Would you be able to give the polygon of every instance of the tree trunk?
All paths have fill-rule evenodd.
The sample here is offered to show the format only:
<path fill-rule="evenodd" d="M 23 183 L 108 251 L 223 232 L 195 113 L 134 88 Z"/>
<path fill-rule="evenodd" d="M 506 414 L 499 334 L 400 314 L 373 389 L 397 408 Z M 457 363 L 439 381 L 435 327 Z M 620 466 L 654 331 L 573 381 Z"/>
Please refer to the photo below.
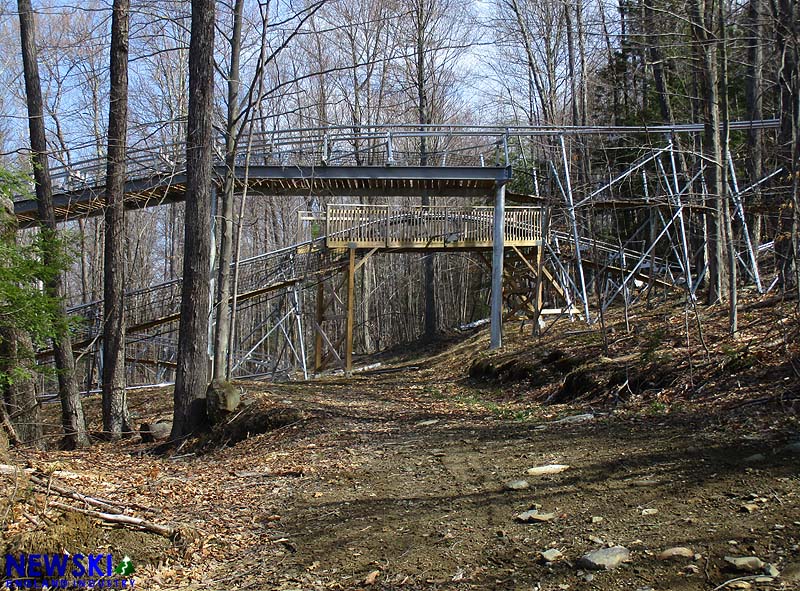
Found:
<path fill-rule="evenodd" d="M 565 2 L 563 7 L 566 31 L 567 43 L 568 73 L 570 88 L 571 122 L 573 126 L 579 125 L 579 103 L 577 95 L 577 85 L 575 67 L 575 55 L 574 28 L 572 16 L 572 10 L 570 2 Z"/>
<path fill-rule="evenodd" d="M 700 69 L 703 115 L 705 126 L 703 151 L 709 160 L 707 180 L 708 199 L 712 201 L 707 219 L 709 256 L 708 261 L 709 277 L 708 304 L 714 304 L 722 298 L 725 281 L 724 242 L 723 235 L 724 220 L 723 215 L 724 180 L 718 88 L 719 84 L 718 59 L 718 39 L 715 33 L 713 0 L 693 0 L 691 5 L 692 15 L 692 28 Z"/>
<path fill-rule="evenodd" d="M 746 110 L 748 119 L 753 120 L 761 120 L 762 113 L 763 73 L 764 51 L 762 43 L 762 0 L 749 0 L 747 14 L 747 21 L 748 39 L 746 43 L 747 47 L 747 69 L 745 91 Z M 750 128 L 747 133 L 747 151 L 746 164 L 749 184 L 756 183 L 763 175 L 763 149 L 762 134 L 761 130 Z M 753 216 L 751 227 L 753 247 L 757 253 L 761 240 L 762 214 L 757 212 Z M 757 206 L 761 205 L 761 189 L 757 186 L 754 191 L 754 198 L 749 201 Z"/>
<path fill-rule="evenodd" d="M 30 0 L 18 0 L 21 43 L 31 146 L 38 212 L 46 245 L 43 254 L 44 264 L 51 267 L 60 257 L 52 195 L 43 112 L 43 104 L 35 41 L 35 29 L 33 12 Z M 56 335 L 53 339 L 54 358 L 58 376 L 62 424 L 64 432 L 64 446 L 68 448 L 81 448 L 90 444 L 75 374 L 75 365 L 71 341 L 66 321 L 65 292 L 65 276 L 61 273 L 45 284 L 45 291 L 58 302 L 56 325 Z"/>
<path fill-rule="evenodd" d="M 187 161 L 187 179 L 182 296 L 174 404 L 172 439 L 179 439 L 205 426 L 207 420 L 205 397 L 208 380 L 208 334 L 210 265 L 211 201 L 214 197 L 212 182 L 212 144 L 214 61 L 213 55 L 215 8 L 215 0 L 191 0 L 191 32 L 189 62 L 189 104 L 186 155 Z"/>
<path fill-rule="evenodd" d="M 728 200 L 729 192 L 727 159 L 730 151 L 729 114 L 727 36 L 724 4 L 720 1 L 718 5 L 718 17 L 720 29 L 720 39 L 721 77 L 719 82 L 722 123 L 721 133 L 722 165 L 718 173 L 722 173 L 721 198 L 725 241 L 727 249 L 727 257 L 729 312 L 729 331 L 732 336 L 736 336 L 738 332 L 738 318 L 737 263 L 731 212 Z"/>
<path fill-rule="evenodd" d="M 416 82 L 418 94 L 418 122 L 422 125 L 429 123 L 429 108 L 427 95 L 425 59 L 426 51 L 426 29 L 425 25 L 427 17 L 425 10 L 425 3 L 418 2 L 416 8 L 417 27 L 416 34 Z M 424 339 L 433 339 L 437 332 L 437 316 L 434 277 L 434 254 L 431 253 L 422 257 L 423 275 L 424 313 Z M 420 139 L 420 166 L 426 166 L 428 161 L 427 140 L 423 135 Z M 430 205 L 430 198 L 427 190 L 423 190 L 421 202 L 424 207 Z"/>
<path fill-rule="evenodd" d="M 519 5 L 518 0 L 511 0 L 510 7 L 514 13 L 525 50 L 528 71 L 538 95 L 544 121 L 547 124 L 552 123 L 553 119 L 553 114 L 549 109 L 549 104 L 546 98 L 546 93 L 542 84 L 541 77 L 537 63 L 533 53 L 532 43 L 530 35 Z M 531 108 L 531 119 L 539 122 L 538 117 L 534 119 L 533 112 L 533 108 Z"/>
<path fill-rule="evenodd" d="M 214 354 L 213 377 L 217 380 L 228 380 L 228 360 L 231 325 L 231 268 L 233 253 L 233 237 L 234 197 L 235 159 L 239 130 L 239 100 L 241 37 L 244 0 L 236 0 L 233 15 L 234 21 L 231 39 L 231 58 L 228 85 L 228 109 L 226 129 L 226 172 L 221 202 L 220 247 L 218 270 L 217 299 L 217 314 L 214 338 Z"/>
<path fill-rule="evenodd" d="M 126 398 L 124 293 L 126 280 L 125 249 L 126 239 L 124 201 L 126 166 L 128 72 L 129 0 L 114 0 L 112 13 L 110 63 L 110 76 L 111 80 L 109 114 L 106 192 L 104 259 L 104 306 L 102 402 L 103 430 L 112 439 L 117 439 L 124 433 L 130 431 Z"/>
<path fill-rule="evenodd" d="M 796 0 L 777 0 L 776 45 L 780 51 L 778 76 L 780 91 L 780 110 L 781 126 L 779 134 L 779 162 L 789 174 L 789 187 L 780 209 L 777 233 L 775 240 L 775 249 L 781 288 L 787 290 L 796 282 L 799 290 L 800 283 L 797 279 L 797 274 L 800 270 L 797 266 L 797 235 L 798 175 L 798 136 L 797 127 L 800 117 L 800 45 L 797 20 L 799 15 Z"/>

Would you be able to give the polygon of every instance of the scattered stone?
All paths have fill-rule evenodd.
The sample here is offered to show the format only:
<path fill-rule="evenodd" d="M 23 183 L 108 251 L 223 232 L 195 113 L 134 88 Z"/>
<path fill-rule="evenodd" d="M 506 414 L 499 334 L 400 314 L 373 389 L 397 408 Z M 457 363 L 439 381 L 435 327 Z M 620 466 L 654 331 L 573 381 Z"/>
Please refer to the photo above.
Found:
<path fill-rule="evenodd" d="M 744 513 L 752 513 L 756 511 L 760 508 L 758 504 L 752 503 L 746 503 L 748 504 L 744 504 L 741 508 L 740 511 Z"/>
<path fill-rule="evenodd" d="M 581 557 L 577 563 L 579 567 L 595 570 L 611 570 L 617 567 L 621 564 L 630 560 L 630 553 L 627 548 L 620 546 L 615 546 L 608 548 L 604 548 L 590 552 Z"/>
<path fill-rule="evenodd" d="M 552 422 L 554 424 L 571 424 L 584 422 L 593 420 L 596 417 L 590 413 L 584 413 L 586 414 L 581 414 L 569 416 Z"/>
<path fill-rule="evenodd" d="M 529 485 L 528 481 L 524 480 L 511 480 L 504 485 L 507 490 L 523 490 L 528 489 L 530 485 Z"/>
<path fill-rule="evenodd" d="M 516 515 L 516 520 L 523 523 L 544 522 L 551 521 L 556 518 L 556 513 L 539 513 L 538 509 L 532 509 Z"/>
<path fill-rule="evenodd" d="M 694 564 L 690 564 L 686 566 L 684 570 L 689 573 L 694 574 L 696 574 L 700 572 L 700 568 L 696 565 Z"/>
<path fill-rule="evenodd" d="M 604 545 L 605 541 L 601 538 L 597 537 L 599 536 L 590 535 L 589 537 L 588 535 L 588 540 L 596 544 L 600 545 Z"/>
<path fill-rule="evenodd" d="M 380 570 L 373 570 L 365 577 L 364 582 L 365 585 L 374 585 L 376 582 L 380 574 Z"/>
<path fill-rule="evenodd" d="M 650 487 L 659 485 L 661 482 L 653 479 L 637 479 L 629 481 L 631 486 L 640 487 Z"/>
<path fill-rule="evenodd" d="M 770 577 L 780 577 L 780 570 L 773 564 L 769 563 L 764 566 L 764 573 Z"/>
<path fill-rule="evenodd" d="M 537 514 L 538 514 L 538 510 L 532 509 L 519 514 L 515 517 L 516 521 L 526 523 L 532 520 L 532 517 Z"/>
<path fill-rule="evenodd" d="M 742 572 L 748 572 L 752 573 L 761 571 L 764 567 L 765 563 L 755 556 L 739 557 L 729 556 L 725 556 L 724 559 L 734 570 Z"/>
<path fill-rule="evenodd" d="M 214 379 L 209 385 L 206 392 L 206 408 L 209 419 L 212 425 L 223 424 L 231 415 L 237 411 L 241 403 L 241 394 L 240 390 L 228 381 Z"/>
<path fill-rule="evenodd" d="M 751 589 L 752 585 L 748 582 L 739 580 L 740 581 L 734 581 L 728 584 L 727 587 L 729 589 Z"/>
<path fill-rule="evenodd" d="M 548 522 L 553 520 L 557 517 L 555 513 L 538 513 L 532 516 L 532 520 L 538 522 Z"/>
<path fill-rule="evenodd" d="M 644 516 L 648 516 L 657 514 L 659 512 L 658 509 L 652 508 L 646 508 L 642 510 L 641 515 Z"/>
<path fill-rule="evenodd" d="M 570 468 L 570 465 L 555 464 L 551 464 L 542 466 L 534 467 L 527 470 L 527 474 L 531 476 L 537 476 L 544 475 L 557 474 L 562 472 Z"/>
<path fill-rule="evenodd" d="M 594 575 L 591 573 L 587 573 L 581 578 L 586 582 L 592 582 L 594 578 Z"/>
<path fill-rule="evenodd" d="M 539 553 L 545 562 L 555 562 L 563 558 L 563 554 L 557 549 L 553 548 Z"/>
<path fill-rule="evenodd" d="M 151 443 L 158 441 L 167 440 L 170 436 L 172 428 L 172 421 L 160 420 L 154 423 L 143 423 L 140 427 L 141 442 L 146 443 Z"/>
<path fill-rule="evenodd" d="M 670 560 L 678 558 L 694 558 L 694 554 L 693 550 L 687 547 L 673 547 L 665 550 L 658 554 L 658 558 L 661 560 Z"/>
<path fill-rule="evenodd" d="M 419 422 L 417 425 L 420 426 L 425 427 L 434 425 L 438 423 L 440 421 L 437 419 L 430 419 L 432 420 L 427 420 Z"/>
<path fill-rule="evenodd" d="M 597 524 L 603 522 L 604 518 L 600 516 L 593 516 L 592 518 L 592 522 L 593 524 Z"/>
<path fill-rule="evenodd" d="M 766 459 L 764 455 L 760 453 L 756 453 L 746 457 L 741 461 L 750 464 L 763 462 Z"/>

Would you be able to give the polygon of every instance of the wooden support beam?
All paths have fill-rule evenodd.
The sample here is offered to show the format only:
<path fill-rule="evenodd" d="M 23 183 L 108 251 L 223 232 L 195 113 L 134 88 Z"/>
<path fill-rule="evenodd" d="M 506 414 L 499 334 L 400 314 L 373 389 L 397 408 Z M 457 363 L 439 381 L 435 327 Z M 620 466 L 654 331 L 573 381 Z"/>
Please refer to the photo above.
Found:
<path fill-rule="evenodd" d="M 543 247 L 539 246 L 536 250 L 536 265 L 537 269 L 534 302 L 534 325 L 533 329 L 534 335 L 539 335 L 539 319 L 541 314 L 543 303 L 543 252 Z"/>
<path fill-rule="evenodd" d="M 379 247 L 375 247 L 370 250 L 366 255 L 359 260 L 355 267 L 355 271 L 359 269 L 368 261 L 368 259 L 380 249 Z M 353 250 L 355 249 L 350 249 Z"/>
<path fill-rule="evenodd" d="M 352 373 L 353 336 L 354 322 L 355 275 L 356 265 L 356 248 L 350 248 L 349 253 L 348 275 L 347 282 L 347 309 L 346 328 L 345 351 L 345 372 L 349 377 Z"/>

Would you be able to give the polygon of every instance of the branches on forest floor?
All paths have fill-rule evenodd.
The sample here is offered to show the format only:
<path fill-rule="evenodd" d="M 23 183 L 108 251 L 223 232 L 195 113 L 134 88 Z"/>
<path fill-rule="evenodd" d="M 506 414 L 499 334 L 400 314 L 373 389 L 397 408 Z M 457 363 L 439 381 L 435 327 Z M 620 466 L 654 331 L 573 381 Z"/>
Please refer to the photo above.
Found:
<path fill-rule="evenodd" d="M 26 474 L 34 489 L 45 494 L 47 501 L 46 506 L 56 508 L 65 511 L 77 512 L 111 524 L 126 526 L 151 532 L 161 536 L 173 539 L 178 535 L 179 530 L 171 526 L 156 523 L 126 514 L 129 507 L 115 501 L 86 495 L 79 492 L 54 483 L 49 475 L 30 469 L 23 469 L 12 465 L 0 464 L 0 474 L 14 477 L 18 485 L 19 475 Z M 49 499 L 54 495 L 82 503 L 85 507 L 80 507 Z M 13 496 L 9 504 L 13 501 Z"/>

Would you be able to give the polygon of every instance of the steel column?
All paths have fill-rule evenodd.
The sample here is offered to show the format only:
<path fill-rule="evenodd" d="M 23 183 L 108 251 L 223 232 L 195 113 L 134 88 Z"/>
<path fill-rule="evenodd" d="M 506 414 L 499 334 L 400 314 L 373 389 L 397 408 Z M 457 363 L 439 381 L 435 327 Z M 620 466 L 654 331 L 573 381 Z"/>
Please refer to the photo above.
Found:
<path fill-rule="evenodd" d="M 490 349 L 497 349 L 502 347 L 502 313 L 503 293 L 502 289 L 504 245 L 505 239 L 504 230 L 505 208 L 505 182 L 497 185 L 495 202 L 493 232 L 492 284 L 491 293 L 491 334 Z"/>

